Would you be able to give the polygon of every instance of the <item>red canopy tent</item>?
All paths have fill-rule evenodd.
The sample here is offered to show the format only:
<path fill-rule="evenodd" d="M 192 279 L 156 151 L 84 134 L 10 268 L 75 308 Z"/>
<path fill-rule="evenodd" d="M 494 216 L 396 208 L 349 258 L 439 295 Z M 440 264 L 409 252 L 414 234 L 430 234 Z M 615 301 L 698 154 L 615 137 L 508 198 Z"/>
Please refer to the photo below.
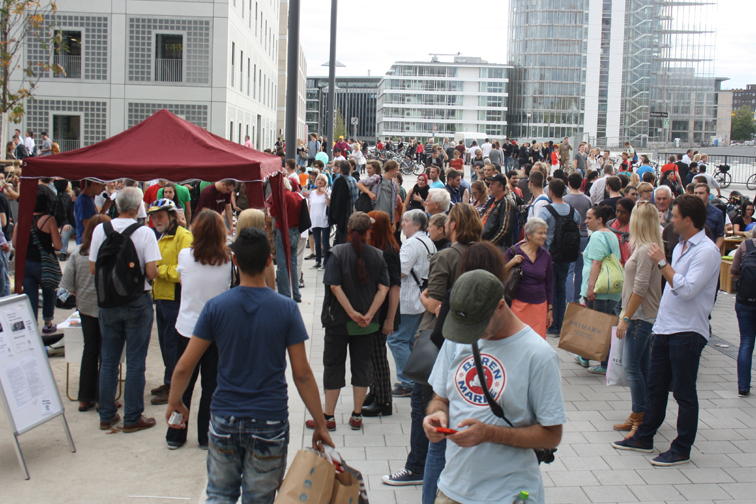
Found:
<path fill-rule="evenodd" d="M 111 181 L 126 178 L 139 181 L 164 179 L 177 183 L 193 180 L 216 181 L 230 178 L 247 184 L 250 207 L 260 208 L 264 206 L 263 182 L 270 177 L 274 205 L 285 207 L 283 179 L 284 174 L 279 157 L 251 149 L 217 136 L 165 110 L 160 110 L 137 125 L 117 135 L 96 144 L 72 151 L 50 156 L 24 159 L 17 226 L 15 292 L 21 291 L 25 267 L 24 259 L 28 245 L 38 184 L 37 179 L 59 177 L 71 180 L 92 179 Z M 285 211 L 279 211 L 283 237 L 288 269 L 291 275 L 291 260 L 288 243 L 288 219 Z"/>

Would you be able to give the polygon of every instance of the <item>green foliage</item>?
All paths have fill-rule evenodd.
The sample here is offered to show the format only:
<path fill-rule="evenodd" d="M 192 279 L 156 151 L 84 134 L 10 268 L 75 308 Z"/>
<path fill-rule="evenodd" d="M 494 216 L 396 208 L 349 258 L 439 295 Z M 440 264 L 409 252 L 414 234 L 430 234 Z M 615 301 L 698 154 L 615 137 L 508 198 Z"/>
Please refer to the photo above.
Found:
<path fill-rule="evenodd" d="M 0 113 L 7 113 L 10 121 L 20 123 L 25 113 L 24 103 L 33 97 L 34 90 L 40 78 L 49 71 L 56 75 L 64 71 L 59 65 L 51 64 L 52 53 L 49 60 L 39 62 L 23 61 L 24 48 L 29 40 L 36 39 L 44 49 L 61 46 L 61 32 L 52 29 L 57 8 L 56 1 L 30 0 L 0 0 Z M 18 87 L 10 81 L 21 78 Z"/>
<path fill-rule="evenodd" d="M 750 140 L 752 134 L 756 134 L 756 125 L 754 121 L 754 114 L 748 106 L 744 106 L 733 112 L 731 127 L 731 140 L 735 141 L 740 140 Z"/>
<path fill-rule="evenodd" d="M 337 113 L 334 128 L 334 140 L 338 139 L 340 136 L 347 137 L 347 132 L 346 127 L 343 116 L 340 109 L 337 109 Z"/>

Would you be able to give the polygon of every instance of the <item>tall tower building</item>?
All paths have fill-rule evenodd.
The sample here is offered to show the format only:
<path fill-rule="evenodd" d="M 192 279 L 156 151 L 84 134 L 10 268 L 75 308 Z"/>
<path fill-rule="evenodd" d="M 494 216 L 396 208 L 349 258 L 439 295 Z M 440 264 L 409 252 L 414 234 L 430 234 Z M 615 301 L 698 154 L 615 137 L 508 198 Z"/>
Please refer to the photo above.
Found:
<path fill-rule="evenodd" d="M 700 142 L 716 134 L 715 86 L 713 60 L 715 0 L 511 0 L 509 60 L 514 67 L 511 90 L 510 136 L 518 138 L 552 139 L 568 136 L 597 145 L 617 146 L 627 141 L 642 147 L 653 141 L 669 141 L 678 137 L 684 142 Z"/>

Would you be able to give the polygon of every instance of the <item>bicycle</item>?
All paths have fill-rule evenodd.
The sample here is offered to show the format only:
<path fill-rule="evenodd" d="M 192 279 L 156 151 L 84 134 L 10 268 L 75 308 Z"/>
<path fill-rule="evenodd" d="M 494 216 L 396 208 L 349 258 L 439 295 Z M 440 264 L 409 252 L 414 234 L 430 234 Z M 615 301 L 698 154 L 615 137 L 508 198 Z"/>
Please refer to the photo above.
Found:
<path fill-rule="evenodd" d="M 714 176 L 715 181 L 719 184 L 721 188 L 728 188 L 732 181 L 732 176 L 729 174 L 730 166 L 725 164 L 720 164 L 717 171 Z M 751 180 L 754 176 L 752 175 L 748 180 L 747 185 Z M 756 188 L 756 177 L 753 182 L 754 184 L 754 188 Z"/>
<path fill-rule="evenodd" d="M 756 190 L 756 173 L 753 173 L 747 180 L 746 185 L 749 190 Z"/>

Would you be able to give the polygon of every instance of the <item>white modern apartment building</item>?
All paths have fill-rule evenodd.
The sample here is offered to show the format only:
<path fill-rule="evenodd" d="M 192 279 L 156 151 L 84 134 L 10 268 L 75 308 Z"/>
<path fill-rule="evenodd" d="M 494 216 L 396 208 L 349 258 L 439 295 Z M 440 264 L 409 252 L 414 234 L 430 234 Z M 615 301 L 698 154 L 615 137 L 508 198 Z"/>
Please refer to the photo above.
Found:
<path fill-rule="evenodd" d="M 435 56 L 431 62 L 396 62 L 381 80 L 378 90 L 377 107 L 377 137 L 394 137 L 423 138 L 434 137 L 453 137 L 456 132 L 476 132 L 502 138 L 506 135 L 509 73 L 511 66 L 489 63 L 477 57 L 465 57 L 455 56 L 453 62 L 441 62 Z"/>
<path fill-rule="evenodd" d="M 280 0 L 279 37 L 278 66 L 277 125 L 277 134 L 283 139 L 285 135 L 286 104 L 288 57 L 288 14 L 289 0 Z M 307 142 L 307 126 L 305 122 L 306 108 L 306 87 L 307 65 L 303 50 L 300 43 L 298 51 L 299 58 L 298 65 L 297 96 L 297 138 Z"/>
<path fill-rule="evenodd" d="M 273 146 L 276 138 L 280 2 L 276 0 L 164 0 L 138 1 L 116 0 L 67 0 L 58 4 L 58 13 L 49 23 L 50 29 L 62 32 L 63 46 L 58 54 L 31 38 L 26 43 L 24 59 L 32 61 L 53 61 L 65 67 L 65 75 L 44 74 L 34 94 L 36 99 L 28 102 L 22 127 L 36 132 L 47 131 L 64 151 L 92 144 L 119 133 L 143 120 L 160 109 L 165 109 L 224 138 L 242 143 L 249 134 L 255 148 L 262 149 Z M 160 149 L 161 139 L 157 138 L 145 149 Z"/>

